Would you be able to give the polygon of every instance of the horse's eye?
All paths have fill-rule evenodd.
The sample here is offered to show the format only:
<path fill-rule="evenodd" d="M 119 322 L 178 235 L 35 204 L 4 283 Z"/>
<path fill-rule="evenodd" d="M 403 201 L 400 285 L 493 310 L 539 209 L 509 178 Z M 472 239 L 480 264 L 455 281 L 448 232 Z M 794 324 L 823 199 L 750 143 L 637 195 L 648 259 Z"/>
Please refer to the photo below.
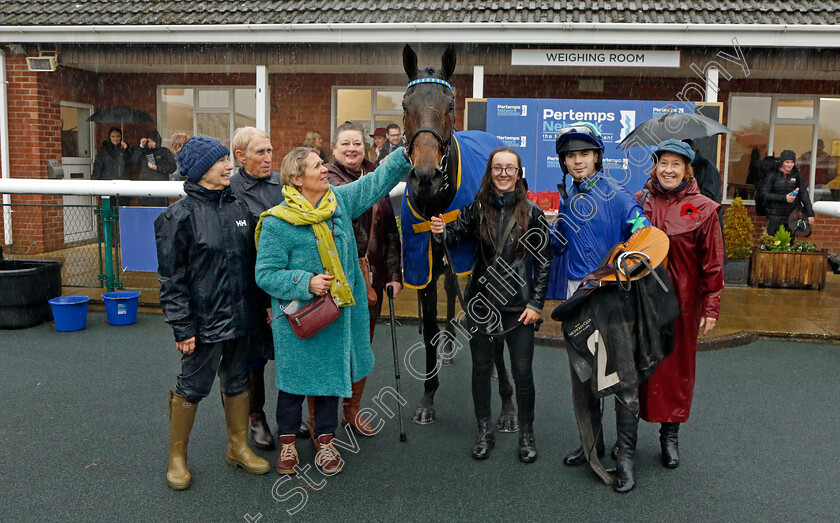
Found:
<path fill-rule="evenodd" d="M 455 110 L 455 104 L 453 101 L 449 106 L 449 112 L 454 112 Z"/>
<path fill-rule="evenodd" d="M 407 110 L 405 102 L 404 103 L 403 101 L 402 106 L 403 111 L 406 111 Z"/>

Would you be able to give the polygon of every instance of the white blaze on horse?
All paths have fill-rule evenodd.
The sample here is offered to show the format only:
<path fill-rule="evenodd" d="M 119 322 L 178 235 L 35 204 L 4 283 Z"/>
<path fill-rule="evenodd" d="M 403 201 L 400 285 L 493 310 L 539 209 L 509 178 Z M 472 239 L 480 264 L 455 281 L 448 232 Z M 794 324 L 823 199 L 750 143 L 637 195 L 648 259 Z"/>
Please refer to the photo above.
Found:
<path fill-rule="evenodd" d="M 496 148 L 503 145 L 495 136 L 479 131 L 455 132 L 455 96 L 449 81 L 455 69 L 456 55 L 452 45 L 443 53 L 441 70 L 430 66 L 419 71 L 415 52 L 406 44 L 403 53 L 404 68 L 409 80 L 403 103 L 405 137 L 413 168 L 409 175 L 401 210 L 404 286 L 418 290 L 421 329 L 425 347 L 424 395 L 412 418 L 419 424 L 433 423 L 436 418 L 434 396 L 439 384 L 438 373 L 442 365 L 448 365 L 455 351 L 463 345 L 456 340 L 456 328 L 464 335 L 469 336 L 469 328 L 463 314 L 455 318 L 455 300 L 458 282 L 452 274 L 467 275 L 472 270 L 476 246 L 468 242 L 452 248 L 452 271 L 446 269 L 442 244 L 431 240 L 429 217 L 442 214 L 447 223 L 455 220 L 463 207 L 474 200 L 490 154 Z M 502 408 L 496 429 L 507 432 L 518 431 L 516 412 L 511 399 L 513 392 L 504 364 L 502 349 L 495 354 Z M 446 328 L 440 332 L 437 317 L 437 281 L 443 273 L 447 299 Z"/>

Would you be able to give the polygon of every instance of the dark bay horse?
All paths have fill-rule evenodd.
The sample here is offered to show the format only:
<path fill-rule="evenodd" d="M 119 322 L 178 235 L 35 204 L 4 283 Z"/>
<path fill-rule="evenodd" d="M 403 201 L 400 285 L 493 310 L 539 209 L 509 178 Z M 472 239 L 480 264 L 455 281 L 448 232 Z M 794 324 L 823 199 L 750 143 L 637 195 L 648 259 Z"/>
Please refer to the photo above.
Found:
<path fill-rule="evenodd" d="M 452 45 L 442 54 L 442 69 L 427 66 L 422 71 L 418 69 L 417 55 L 407 44 L 403 51 L 404 69 L 410 81 L 403 99 L 404 129 L 407 151 L 414 166 L 407 180 L 407 188 L 401 213 L 404 254 L 404 272 L 411 264 L 410 256 L 419 256 L 425 264 L 421 283 L 412 285 L 406 277 L 406 286 L 417 288 L 420 305 L 420 319 L 425 348 L 425 368 L 424 395 L 412 419 L 419 424 L 429 424 L 436 420 L 434 396 L 439 384 L 438 372 L 441 365 L 450 364 L 455 344 L 455 301 L 458 283 L 451 270 L 447 270 L 441 245 L 431 240 L 417 251 L 406 249 L 408 237 L 415 230 L 428 230 L 428 217 L 444 214 L 449 222 L 457 215 L 457 210 L 473 200 L 490 151 L 471 162 L 481 170 L 471 185 L 460 178 L 467 175 L 460 167 L 467 160 L 459 155 L 465 150 L 466 137 L 461 140 L 455 138 L 455 95 L 448 81 L 455 70 L 456 54 Z M 502 408 L 497 427 L 500 431 L 513 432 L 518 430 L 516 412 L 511 399 L 513 391 L 505 368 L 502 348 L 495 354 Z M 444 274 L 444 286 L 447 296 L 446 330 L 441 334 L 437 319 L 437 281 Z M 484 133 L 473 133 L 487 136 L 497 142 L 496 138 Z M 464 194 L 469 187 L 473 188 L 470 194 Z M 413 226 L 407 222 L 408 217 L 414 221 Z"/>

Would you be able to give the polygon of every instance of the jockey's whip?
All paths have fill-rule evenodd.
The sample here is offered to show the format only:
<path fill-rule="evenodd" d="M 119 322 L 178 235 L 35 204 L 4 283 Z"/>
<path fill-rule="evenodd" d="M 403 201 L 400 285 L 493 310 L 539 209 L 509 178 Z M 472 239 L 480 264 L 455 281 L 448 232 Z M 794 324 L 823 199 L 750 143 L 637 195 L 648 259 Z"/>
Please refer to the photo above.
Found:
<path fill-rule="evenodd" d="M 407 442 L 407 438 L 404 426 L 402 412 L 402 399 L 400 385 L 400 368 L 398 351 L 396 333 L 395 318 L 393 300 L 393 285 L 388 285 L 386 289 L 389 300 L 390 323 L 392 340 L 394 362 L 396 389 L 398 398 L 397 405 L 400 434 L 400 442 Z"/>

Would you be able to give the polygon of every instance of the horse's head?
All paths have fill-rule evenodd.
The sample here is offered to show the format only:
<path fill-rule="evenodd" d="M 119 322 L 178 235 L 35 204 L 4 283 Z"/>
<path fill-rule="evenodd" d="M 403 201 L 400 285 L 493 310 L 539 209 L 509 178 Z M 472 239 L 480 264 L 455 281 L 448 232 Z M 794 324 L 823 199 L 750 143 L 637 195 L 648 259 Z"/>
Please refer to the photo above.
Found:
<path fill-rule="evenodd" d="M 453 47 L 449 46 L 442 56 L 442 69 L 438 70 L 430 66 L 419 71 L 417 64 L 417 56 L 410 46 L 406 45 L 403 52 L 404 69 L 409 79 L 409 85 L 403 98 L 404 128 L 408 151 L 414 166 L 408 181 L 415 189 L 435 195 L 446 181 L 444 174 L 446 158 L 454 127 L 455 115 L 455 96 L 448 82 L 454 72 L 456 61 L 456 55 Z"/>

